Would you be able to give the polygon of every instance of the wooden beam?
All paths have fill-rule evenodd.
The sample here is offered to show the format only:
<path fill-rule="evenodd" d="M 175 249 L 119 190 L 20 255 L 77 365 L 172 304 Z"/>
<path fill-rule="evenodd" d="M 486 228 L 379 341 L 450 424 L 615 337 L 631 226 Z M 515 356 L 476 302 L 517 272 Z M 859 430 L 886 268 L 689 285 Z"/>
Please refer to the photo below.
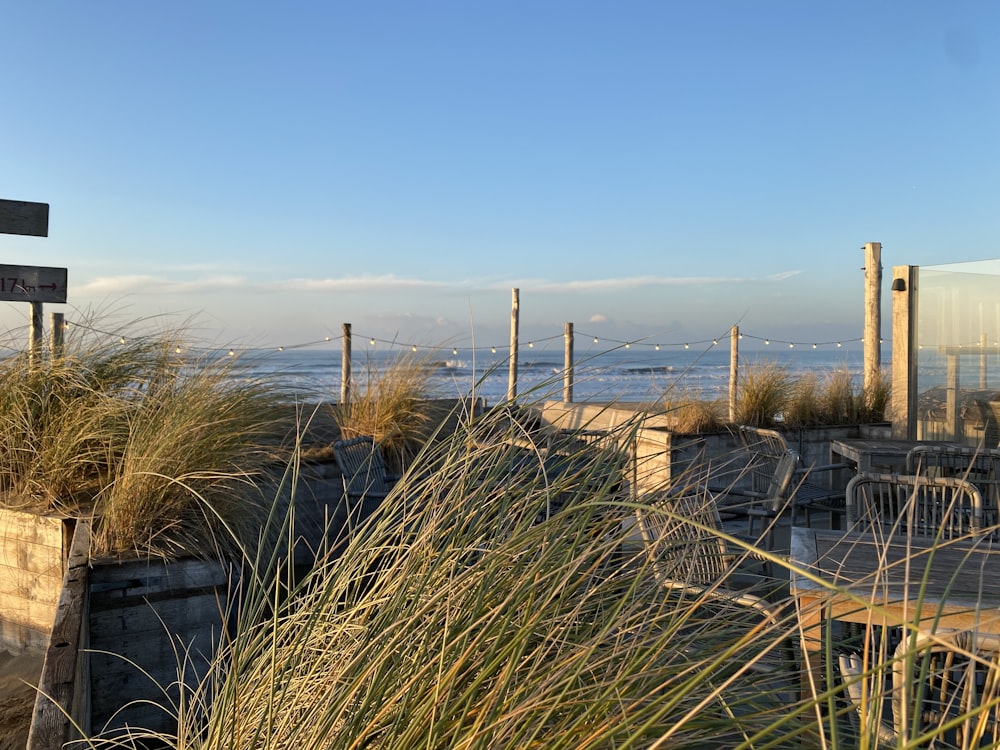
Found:
<path fill-rule="evenodd" d="M 48 237 L 49 204 L 14 200 L 0 199 L 0 233 Z"/>

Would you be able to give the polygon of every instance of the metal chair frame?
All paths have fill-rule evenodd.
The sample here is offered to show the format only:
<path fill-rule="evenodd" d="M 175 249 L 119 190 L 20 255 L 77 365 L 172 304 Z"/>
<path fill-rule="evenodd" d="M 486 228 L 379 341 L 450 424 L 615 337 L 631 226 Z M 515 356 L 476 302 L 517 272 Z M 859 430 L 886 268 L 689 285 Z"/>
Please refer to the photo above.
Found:
<path fill-rule="evenodd" d="M 849 480 L 846 492 L 846 509 L 848 526 L 853 529 L 861 528 L 885 533 L 930 536 L 952 539 L 982 533 L 984 516 L 982 495 L 973 484 L 959 478 L 893 474 L 862 473 Z"/>
<path fill-rule="evenodd" d="M 849 468 L 840 463 L 806 466 L 797 452 L 789 447 L 783 435 L 775 430 L 744 425 L 739 428 L 741 441 L 749 457 L 750 489 L 746 494 L 762 501 L 760 507 L 773 517 L 780 515 L 789 510 L 794 525 L 798 509 L 804 511 L 807 525 L 811 525 L 811 513 L 816 510 L 830 514 L 831 526 L 836 526 L 837 517 L 845 512 L 843 490 L 836 487 L 831 481 L 824 484 L 813 479 L 819 474 Z"/>

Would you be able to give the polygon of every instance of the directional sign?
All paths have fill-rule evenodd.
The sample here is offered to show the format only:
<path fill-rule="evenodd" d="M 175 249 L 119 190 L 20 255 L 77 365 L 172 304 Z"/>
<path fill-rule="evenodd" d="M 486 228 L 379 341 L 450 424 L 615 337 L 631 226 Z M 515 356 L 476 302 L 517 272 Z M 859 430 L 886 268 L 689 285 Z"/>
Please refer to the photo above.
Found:
<path fill-rule="evenodd" d="M 14 200 L 0 199 L 0 233 L 48 237 L 49 204 Z"/>
<path fill-rule="evenodd" d="M 0 301 L 14 301 L 52 303 L 65 303 L 67 296 L 67 268 L 5 265 L 0 264 Z"/>

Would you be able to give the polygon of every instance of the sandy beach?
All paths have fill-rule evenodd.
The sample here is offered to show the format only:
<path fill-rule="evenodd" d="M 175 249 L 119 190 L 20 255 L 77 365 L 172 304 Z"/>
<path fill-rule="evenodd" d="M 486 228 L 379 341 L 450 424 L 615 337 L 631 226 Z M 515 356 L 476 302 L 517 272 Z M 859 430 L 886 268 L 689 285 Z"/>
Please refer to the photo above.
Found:
<path fill-rule="evenodd" d="M 41 655 L 14 655 L 5 651 L 0 651 L 0 750 L 23 750 L 26 744 L 36 693 L 36 687 L 40 676 L 43 659 Z"/>

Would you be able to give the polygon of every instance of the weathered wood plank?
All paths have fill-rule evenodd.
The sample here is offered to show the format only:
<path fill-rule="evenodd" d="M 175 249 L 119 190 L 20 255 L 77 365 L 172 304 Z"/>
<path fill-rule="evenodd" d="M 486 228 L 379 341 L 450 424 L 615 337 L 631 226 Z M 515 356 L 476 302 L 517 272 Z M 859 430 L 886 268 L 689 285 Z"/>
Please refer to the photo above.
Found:
<path fill-rule="evenodd" d="M 49 212 L 49 204 L 16 200 L 0 199 L 0 233 L 48 237 Z"/>
<path fill-rule="evenodd" d="M 90 619 L 92 635 L 91 640 L 95 647 L 104 640 L 116 643 L 122 642 L 121 634 L 142 637 L 148 634 L 159 636 L 171 633 L 171 623 L 189 633 L 191 623 L 222 620 L 226 606 L 224 599 L 226 593 L 221 591 L 151 603 L 135 602 L 125 606 L 100 610 L 92 608 Z"/>
<path fill-rule="evenodd" d="M 26 748 L 30 750 L 44 750 L 61 747 L 71 739 L 72 726 L 70 716 L 80 722 L 79 711 L 81 683 L 79 672 L 81 645 L 86 643 L 86 631 L 88 568 L 87 561 L 90 542 L 90 523 L 82 519 L 75 526 L 68 557 L 69 561 L 43 665 L 39 692 L 36 700 Z"/>
<path fill-rule="evenodd" d="M 180 592 L 210 586 L 227 586 L 229 582 L 228 574 L 215 562 L 193 559 L 165 562 L 161 560 L 126 561 L 121 563 L 105 564 L 95 561 L 91 577 L 91 595 L 107 594 L 119 597 L 130 596 L 143 596 L 151 593 Z"/>
<path fill-rule="evenodd" d="M 0 537 L 9 537 L 21 539 L 33 543 L 51 545 L 61 547 L 62 543 L 62 530 L 65 519 L 53 516 L 42 516 L 35 514 L 5 509 L 0 512 Z"/>

